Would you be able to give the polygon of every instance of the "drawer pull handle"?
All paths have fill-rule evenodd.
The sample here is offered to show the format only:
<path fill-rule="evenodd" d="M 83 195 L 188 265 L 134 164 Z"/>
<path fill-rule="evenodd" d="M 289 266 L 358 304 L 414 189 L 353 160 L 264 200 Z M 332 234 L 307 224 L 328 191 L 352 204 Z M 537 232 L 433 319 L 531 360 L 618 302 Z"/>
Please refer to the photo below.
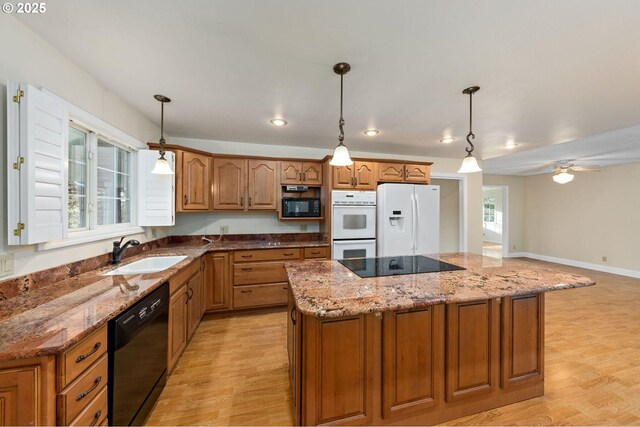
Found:
<path fill-rule="evenodd" d="M 281 288 L 284 290 L 288 290 L 288 286 L 285 286 Z"/>
<path fill-rule="evenodd" d="M 101 414 L 101 410 L 98 410 L 94 415 L 93 419 L 90 425 L 90 427 L 92 427 L 96 425 L 100 418 Z"/>
<path fill-rule="evenodd" d="M 252 255 L 241 255 L 242 258 L 252 258 Z"/>
<path fill-rule="evenodd" d="M 241 293 L 246 294 L 248 294 L 252 293 L 252 290 L 241 290 Z"/>
<path fill-rule="evenodd" d="M 292 256 L 295 254 L 293 253 L 285 253 L 282 255 L 287 256 Z"/>
<path fill-rule="evenodd" d="M 83 355 L 78 356 L 75 361 L 76 363 L 80 363 L 81 362 L 93 354 L 98 351 L 98 350 L 101 346 L 101 342 L 96 342 L 92 350 L 89 352 Z"/>
<path fill-rule="evenodd" d="M 250 268 L 241 268 L 242 271 L 251 271 L 254 269 Z"/>
<path fill-rule="evenodd" d="M 320 251 L 311 251 L 311 254 L 316 255 L 320 254 Z"/>
<path fill-rule="evenodd" d="M 75 400 L 78 401 L 82 400 L 84 398 L 94 390 L 97 388 L 101 381 L 102 378 L 103 377 L 99 376 L 95 378 L 93 386 L 89 389 L 88 390 L 81 393 L 77 396 Z"/>

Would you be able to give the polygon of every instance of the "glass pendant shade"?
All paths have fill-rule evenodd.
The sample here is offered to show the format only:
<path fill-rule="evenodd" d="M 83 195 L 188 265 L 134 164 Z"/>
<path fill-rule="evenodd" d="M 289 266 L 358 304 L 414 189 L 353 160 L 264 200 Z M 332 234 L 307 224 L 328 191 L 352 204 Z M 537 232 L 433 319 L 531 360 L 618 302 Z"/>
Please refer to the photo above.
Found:
<path fill-rule="evenodd" d="M 461 166 L 459 170 L 458 169 L 458 173 L 466 173 L 481 172 L 482 170 L 478 165 L 477 161 L 475 157 L 471 155 L 468 155 L 468 156 L 464 158 Z"/>
<path fill-rule="evenodd" d="M 574 175 L 566 172 L 560 172 L 553 175 L 553 180 L 557 183 L 561 184 L 565 184 L 572 181 L 574 179 Z"/>
<path fill-rule="evenodd" d="M 353 164 L 353 162 L 350 157 L 347 147 L 344 144 L 340 143 L 336 148 L 333 156 L 330 162 L 330 165 L 335 166 L 349 166 Z"/>
<path fill-rule="evenodd" d="M 173 175 L 174 173 L 171 168 L 168 161 L 164 158 L 162 157 L 158 159 L 157 159 L 154 167 L 152 171 L 151 170 L 151 174 L 166 175 Z"/>

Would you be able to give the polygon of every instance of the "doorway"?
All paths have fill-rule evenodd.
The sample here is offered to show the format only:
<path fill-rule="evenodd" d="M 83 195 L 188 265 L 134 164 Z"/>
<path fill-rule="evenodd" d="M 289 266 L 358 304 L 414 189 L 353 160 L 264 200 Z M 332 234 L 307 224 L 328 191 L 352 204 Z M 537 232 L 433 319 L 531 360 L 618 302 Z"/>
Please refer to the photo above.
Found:
<path fill-rule="evenodd" d="M 483 187 L 483 255 L 486 256 L 500 258 L 507 256 L 508 248 L 508 186 L 487 185 Z"/>

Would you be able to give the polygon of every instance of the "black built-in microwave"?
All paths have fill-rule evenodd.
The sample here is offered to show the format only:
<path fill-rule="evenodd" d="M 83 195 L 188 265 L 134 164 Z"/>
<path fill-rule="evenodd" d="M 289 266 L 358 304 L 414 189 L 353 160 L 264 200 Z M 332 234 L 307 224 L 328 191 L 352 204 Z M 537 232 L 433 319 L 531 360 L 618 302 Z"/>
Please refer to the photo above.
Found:
<path fill-rule="evenodd" d="M 282 217 L 321 217 L 321 204 L 319 198 L 304 198 L 284 197 L 282 200 Z"/>

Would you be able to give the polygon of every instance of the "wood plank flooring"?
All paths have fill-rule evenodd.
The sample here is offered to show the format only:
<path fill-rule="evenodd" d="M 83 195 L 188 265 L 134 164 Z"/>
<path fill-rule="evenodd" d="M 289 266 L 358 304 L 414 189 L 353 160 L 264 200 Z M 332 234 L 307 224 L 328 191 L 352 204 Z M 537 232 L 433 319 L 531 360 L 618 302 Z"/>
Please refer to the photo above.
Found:
<path fill-rule="evenodd" d="M 547 293 L 546 300 L 545 396 L 451 421 L 448 425 L 640 425 L 640 280 L 537 261 L 529 261 L 583 274 L 595 279 L 598 283 L 595 287 Z M 283 308 L 259 312 L 205 317 L 185 353 L 180 360 L 148 421 L 147 425 L 292 425 L 293 419 L 286 350 L 286 313 Z"/>

